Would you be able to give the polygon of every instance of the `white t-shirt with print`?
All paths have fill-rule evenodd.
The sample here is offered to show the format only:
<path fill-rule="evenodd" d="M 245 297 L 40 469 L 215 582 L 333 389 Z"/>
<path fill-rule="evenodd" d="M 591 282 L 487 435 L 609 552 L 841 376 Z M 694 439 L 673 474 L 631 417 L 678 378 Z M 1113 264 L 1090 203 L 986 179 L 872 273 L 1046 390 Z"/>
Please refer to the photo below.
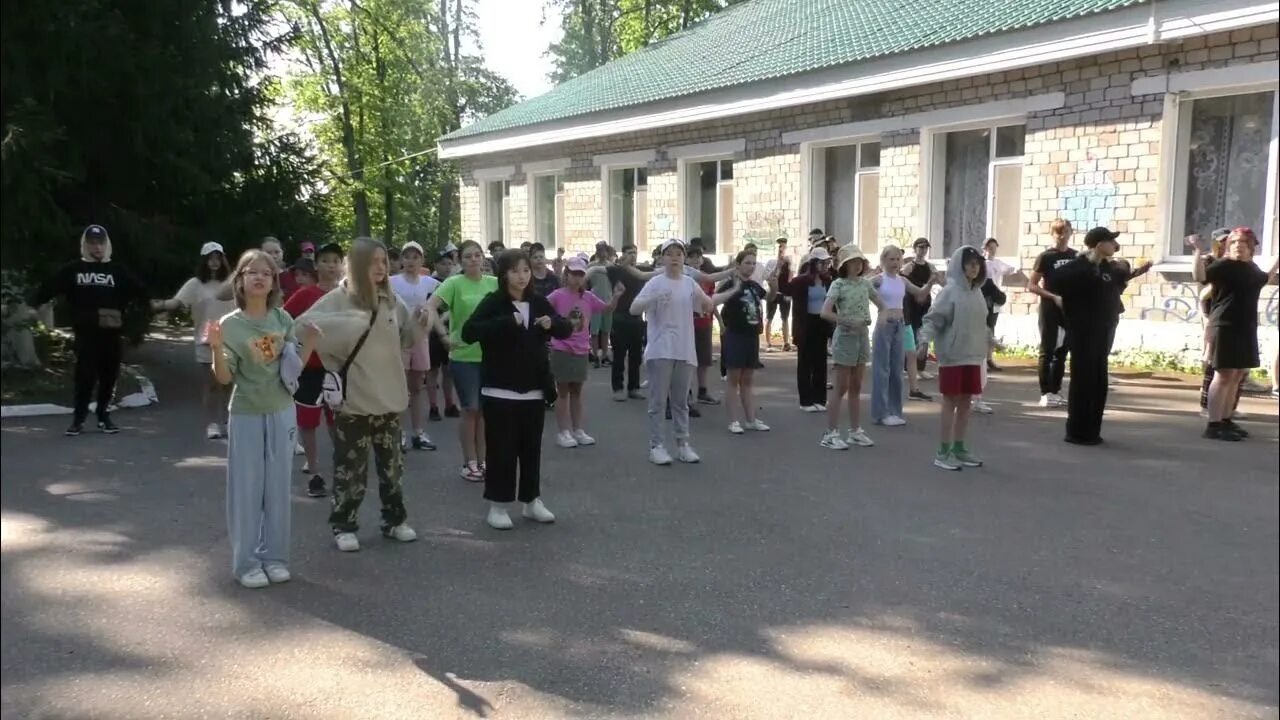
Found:
<path fill-rule="evenodd" d="M 394 293 L 402 300 L 411 311 L 415 310 L 426 305 L 427 301 L 441 283 L 432 276 L 419 276 L 416 282 L 412 282 L 405 277 L 403 273 L 398 273 L 390 278 L 390 284 Z"/>
<path fill-rule="evenodd" d="M 647 322 L 647 344 L 644 355 L 646 360 L 659 359 L 680 360 L 696 367 L 697 361 L 694 337 L 693 316 L 696 298 L 704 297 L 705 293 L 688 274 L 676 279 L 663 274 L 650 279 L 639 292 L 633 302 L 647 301 L 651 298 L 658 298 L 645 311 Z"/>
<path fill-rule="evenodd" d="M 219 319 L 237 309 L 234 301 L 219 301 L 217 296 L 224 286 L 224 282 L 212 279 L 203 283 L 193 276 L 179 290 L 174 298 L 190 309 L 194 327 L 194 341 L 198 362 L 212 363 L 207 341 L 207 321 Z"/>

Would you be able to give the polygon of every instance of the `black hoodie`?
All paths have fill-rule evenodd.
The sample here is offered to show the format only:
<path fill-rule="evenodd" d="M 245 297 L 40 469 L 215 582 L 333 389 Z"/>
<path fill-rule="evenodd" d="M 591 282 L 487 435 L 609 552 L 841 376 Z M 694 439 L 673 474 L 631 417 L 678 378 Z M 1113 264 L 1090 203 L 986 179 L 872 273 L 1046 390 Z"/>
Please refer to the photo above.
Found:
<path fill-rule="evenodd" d="M 560 339 L 567 339 L 573 332 L 572 324 L 557 314 L 546 298 L 533 292 L 528 292 L 525 297 L 529 305 L 529 324 L 527 328 L 515 321 L 516 305 L 508 293 L 500 288 L 482 299 L 461 330 L 462 341 L 468 343 L 480 343 L 483 352 L 481 365 L 482 387 L 501 389 L 519 393 L 541 390 L 547 392 L 550 375 L 547 344 L 548 336 Z M 551 330 L 544 330 L 533 322 L 542 315 L 552 319 Z"/>
<path fill-rule="evenodd" d="M 108 259 L 101 262 L 79 259 L 65 265 L 55 272 L 37 291 L 32 300 L 32 307 L 44 305 L 56 297 L 65 297 L 71 309 L 73 328 L 77 331 L 99 328 L 98 309 L 109 309 L 123 311 L 130 302 L 146 300 L 148 296 L 145 286 L 133 273 L 119 263 Z"/>

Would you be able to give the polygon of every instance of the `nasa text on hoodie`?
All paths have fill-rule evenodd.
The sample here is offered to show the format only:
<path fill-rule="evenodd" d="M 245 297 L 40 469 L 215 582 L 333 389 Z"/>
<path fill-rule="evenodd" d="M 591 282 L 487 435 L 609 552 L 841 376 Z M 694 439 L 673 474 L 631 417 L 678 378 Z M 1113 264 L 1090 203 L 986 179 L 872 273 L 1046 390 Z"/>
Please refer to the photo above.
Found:
<path fill-rule="evenodd" d="M 71 309 L 73 327 L 77 330 L 99 327 L 99 309 L 123 310 L 132 301 L 143 301 L 147 299 L 146 288 L 138 278 L 120 263 L 115 261 L 94 262 L 78 259 L 59 268 L 38 290 L 32 301 L 32 307 L 38 307 L 57 297 L 65 298 Z"/>

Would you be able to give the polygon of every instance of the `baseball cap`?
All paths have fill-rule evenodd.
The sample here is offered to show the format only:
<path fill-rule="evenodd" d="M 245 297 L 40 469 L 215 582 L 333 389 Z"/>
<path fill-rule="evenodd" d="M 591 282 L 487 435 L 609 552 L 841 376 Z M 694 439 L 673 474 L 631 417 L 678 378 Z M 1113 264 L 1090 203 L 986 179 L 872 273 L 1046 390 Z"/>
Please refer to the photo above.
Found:
<path fill-rule="evenodd" d="M 575 256 L 569 259 L 566 263 L 566 268 L 568 272 L 577 273 L 585 273 L 587 269 L 587 263 L 584 259 Z"/>
<path fill-rule="evenodd" d="M 329 253 L 337 254 L 341 258 L 345 257 L 344 251 L 339 243 L 335 242 L 329 242 L 320 246 L 317 251 L 317 256 Z"/>
<path fill-rule="evenodd" d="M 109 239 L 108 233 L 102 225 L 92 224 L 86 227 L 83 233 L 83 237 L 87 240 L 101 242 Z"/>
<path fill-rule="evenodd" d="M 216 242 L 205 242 L 200 249 L 200 256 L 205 257 L 215 252 L 226 254 L 222 245 Z"/>
<path fill-rule="evenodd" d="M 442 253 L 452 253 L 457 251 L 458 249 L 454 243 L 450 242 L 443 248 Z"/>
<path fill-rule="evenodd" d="M 307 258 L 299 258 L 291 267 L 291 271 L 302 271 L 314 276 L 318 276 L 318 272 L 314 260 Z"/>
<path fill-rule="evenodd" d="M 1105 227 L 1098 226 L 1092 229 L 1087 232 L 1084 239 L 1085 246 L 1089 248 L 1095 248 L 1100 242 L 1109 241 L 1115 241 L 1119 234 L 1118 232 L 1114 232 Z"/>
<path fill-rule="evenodd" d="M 657 250 L 658 253 L 663 253 L 669 248 L 674 247 L 678 247 L 683 251 L 685 248 L 685 244 L 682 240 L 675 238 L 670 238 L 662 243 Z"/>
<path fill-rule="evenodd" d="M 808 256 L 810 260 L 826 261 L 831 259 L 830 253 L 824 247 L 815 247 Z"/>
<path fill-rule="evenodd" d="M 316 246 L 312 242 L 308 241 L 301 242 L 300 248 L 301 252 L 305 252 L 310 251 L 314 252 L 316 250 Z"/>
<path fill-rule="evenodd" d="M 409 241 L 404 244 L 401 249 L 401 254 L 410 250 L 416 250 L 420 255 L 425 257 L 425 253 L 421 245 L 415 241 Z"/>

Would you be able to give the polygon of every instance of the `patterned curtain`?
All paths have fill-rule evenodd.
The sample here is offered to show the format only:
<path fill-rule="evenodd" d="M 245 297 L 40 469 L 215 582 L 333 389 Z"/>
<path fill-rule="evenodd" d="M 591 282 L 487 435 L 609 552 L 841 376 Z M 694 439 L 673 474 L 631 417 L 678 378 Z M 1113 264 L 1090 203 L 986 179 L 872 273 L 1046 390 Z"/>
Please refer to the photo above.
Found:
<path fill-rule="evenodd" d="M 990 130 L 974 130 L 948 133 L 946 141 L 945 184 L 943 223 L 943 248 L 946 257 L 950 257 L 956 248 L 968 244 L 979 247 L 985 238 L 990 157 Z"/>
<path fill-rule="evenodd" d="M 1219 227 L 1249 226 L 1261 231 L 1265 222 L 1265 194 L 1269 144 L 1272 126 L 1273 92 L 1194 100 L 1192 108 L 1187 185 L 1186 232 L 1207 235 Z"/>

